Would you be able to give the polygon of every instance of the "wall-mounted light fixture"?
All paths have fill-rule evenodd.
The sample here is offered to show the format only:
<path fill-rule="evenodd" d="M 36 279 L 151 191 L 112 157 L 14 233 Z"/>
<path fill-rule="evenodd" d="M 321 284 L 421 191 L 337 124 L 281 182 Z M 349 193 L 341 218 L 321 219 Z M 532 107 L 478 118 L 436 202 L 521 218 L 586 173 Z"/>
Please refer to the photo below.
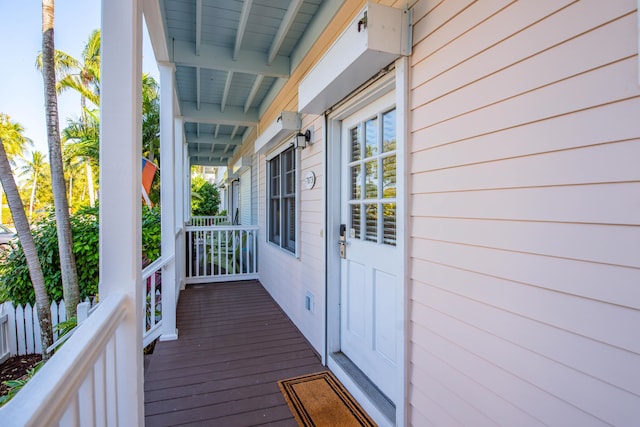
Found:
<path fill-rule="evenodd" d="M 310 144 L 311 138 L 311 129 L 307 129 L 303 134 L 301 130 L 296 134 L 293 140 L 293 144 L 295 149 L 299 148 L 303 149 L 308 145 L 306 144 Z"/>

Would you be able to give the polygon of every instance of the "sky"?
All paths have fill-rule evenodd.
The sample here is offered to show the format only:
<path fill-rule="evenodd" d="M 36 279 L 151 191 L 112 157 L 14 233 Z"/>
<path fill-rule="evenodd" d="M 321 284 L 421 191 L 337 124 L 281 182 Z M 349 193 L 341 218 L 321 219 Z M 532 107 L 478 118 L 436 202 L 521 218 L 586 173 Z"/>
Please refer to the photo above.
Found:
<path fill-rule="evenodd" d="M 47 145 L 44 106 L 44 93 L 42 76 L 35 66 L 35 60 L 41 49 L 41 1 L 31 0 L 0 0 L 0 52 L 2 53 L 0 67 L 0 112 L 8 114 L 14 122 L 21 124 L 25 128 L 24 135 L 33 140 L 34 149 L 47 153 Z M 100 27 L 100 0 L 58 0 L 55 4 L 54 41 L 56 49 L 61 50 L 78 59 L 91 32 Z M 77 118 L 80 114 L 80 99 L 78 94 L 68 91 L 58 97 L 60 124 L 60 129 L 64 128 L 68 118 Z M 158 81 L 158 72 L 145 28 L 143 32 L 143 71 L 148 72 Z"/>

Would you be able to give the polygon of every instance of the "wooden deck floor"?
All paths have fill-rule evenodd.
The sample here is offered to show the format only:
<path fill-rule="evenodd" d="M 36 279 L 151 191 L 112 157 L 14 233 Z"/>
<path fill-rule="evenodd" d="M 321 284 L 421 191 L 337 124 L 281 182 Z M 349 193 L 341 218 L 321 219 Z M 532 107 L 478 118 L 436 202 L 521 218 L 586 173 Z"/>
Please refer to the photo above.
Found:
<path fill-rule="evenodd" d="M 176 341 L 158 342 L 152 355 L 145 376 L 145 417 L 147 426 L 192 425 L 231 426 L 255 426 L 259 425 L 290 426 L 297 425 L 277 385 L 278 380 L 323 370 L 320 359 L 302 335 L 257 281 L 206 285 L 187 288 L 180 296 L 177 319 L 180 338 Z"/>

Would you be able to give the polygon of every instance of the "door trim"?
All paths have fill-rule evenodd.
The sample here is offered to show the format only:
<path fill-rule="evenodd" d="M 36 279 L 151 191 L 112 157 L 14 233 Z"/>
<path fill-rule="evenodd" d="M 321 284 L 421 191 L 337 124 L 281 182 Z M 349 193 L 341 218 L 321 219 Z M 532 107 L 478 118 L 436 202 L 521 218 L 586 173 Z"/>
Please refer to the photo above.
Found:
<path fill-rule="evenodd" d="M 326 191 L 326 322 L 326 345 L 324 359 L 337 376 L 379 425 L 406 425 L 407 368 L 408 283 L 407 276 L 407 221 L 409 216 L 407 211 L 408 117 L 408 59 L 404 57 L 397 60 L 394 68 L 378 79 L 367 84 L 350 97 L 337 105 L 325 115 L 326 157 L 325 161 Z M 342 119 L 354 113 L 373 100 L 394 90 L 397 118 L 397 198 L 396 202 L 402 217 L 397 229 L 397 248 L 403 263 L 399 276 L 401 284 L 398 301 L 398 324 L 403 325 L 398 332 L 398 375 L 396 387 L 398 394 L 395 404 L 395 420 L 389 420 L 383 415 L 384 411 L 377 409 L 377 404 L 347 370 L 341 368 L 339 361 L 340 348 L 340 262 L 338 241 L 340 218 L 341 171 L 340 126 Z"/>

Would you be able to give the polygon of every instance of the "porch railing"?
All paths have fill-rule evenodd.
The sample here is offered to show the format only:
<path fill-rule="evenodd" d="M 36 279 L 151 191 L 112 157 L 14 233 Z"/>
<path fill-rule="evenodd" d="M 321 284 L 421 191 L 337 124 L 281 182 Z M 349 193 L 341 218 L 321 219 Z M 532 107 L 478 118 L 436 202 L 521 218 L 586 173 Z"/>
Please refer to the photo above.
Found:
<path fill-rule="evenodd" d="M 186 226 L 186 236 L 187 263 L 186 274 L 186 283 L 199 283 L 254 279 L 258 278 L 257 249 L 257 242 L 258 226 Z"/>
<path fill-rule="evenodd" d="M 166 266 L 174 260 L 174 256 L 167 258 L 160 258 L 145 268 L 142 272 L 142 280 L 144 296 L 143 301 L 143 346 L 145 347 L 161 335 L 162 331 L 162 292 L 161 288 L 162 284 L 162 273 Z"/>
<path fill-rule="evenodd" d="M 10 426 L 37 426 L 42 424 L 67 426 L 90 425 L 117 425 L 121 416 L 120 411 L 130 407 L 129 402 L 122 401 L 128 397 L 118 391 L 122 388 L 122 384 L 118 385 L 116 379 L 126 381 L 125 375 L 120 374 L 124 363 L 118 363 L 118 352 L 117 343 L 122 340 L 121 335 L 125 333 L 120 326 L 128 314 L 126 295 L 114 293 L 101 302 L 91 316 L 42 368 L 7 405 L 0 410 L 0 416 Z"/>
<path fill-rule="evenodd" d="M 226 225 L 230 224 L 230 219 L 226 216 L 193 216 L 190 220 L 187 225 L 190 226 L 209 226 Z"/>

